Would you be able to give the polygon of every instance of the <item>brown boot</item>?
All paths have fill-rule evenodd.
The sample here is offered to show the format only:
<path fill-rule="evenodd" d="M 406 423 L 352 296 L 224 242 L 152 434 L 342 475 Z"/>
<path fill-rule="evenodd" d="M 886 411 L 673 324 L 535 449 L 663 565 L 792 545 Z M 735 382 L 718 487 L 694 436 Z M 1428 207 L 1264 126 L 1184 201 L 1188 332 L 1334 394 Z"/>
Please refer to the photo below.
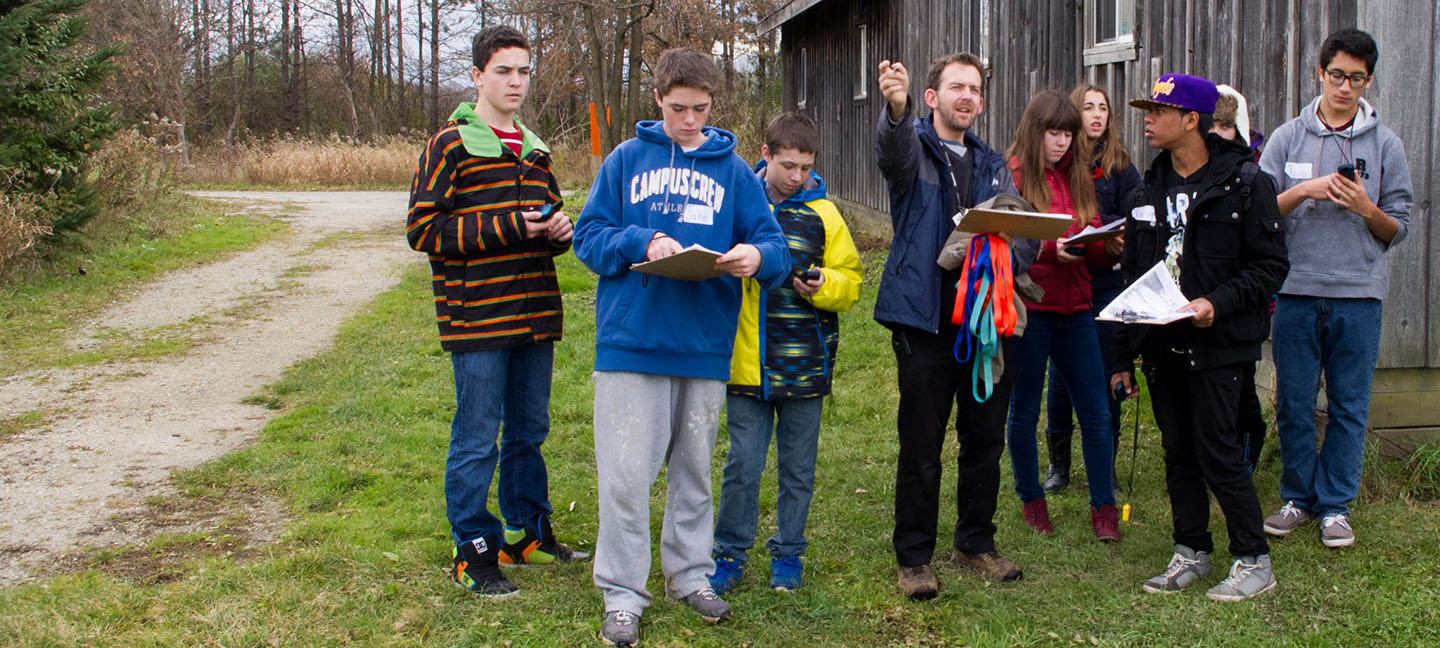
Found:
<path fill-rule="evenodd" d="M 898 566 L 898 585 L 902 592 L 909 598 L 913 600 L 928 600 L 936 598 L 938 594 L 938 583 L 934 573 L 927 564 L 915 567 Z"/>
<path fill-rule="evenodd" d="M 994 551 L 976 554 L 967 554 L 955 549 L 952 556 L 952 561 L 957 564 L 969 567 L 975 570 L 988 580 L 1003 582 L 1020 580 L 1023 575 L 1022 570 L 1012 562 Z"/>

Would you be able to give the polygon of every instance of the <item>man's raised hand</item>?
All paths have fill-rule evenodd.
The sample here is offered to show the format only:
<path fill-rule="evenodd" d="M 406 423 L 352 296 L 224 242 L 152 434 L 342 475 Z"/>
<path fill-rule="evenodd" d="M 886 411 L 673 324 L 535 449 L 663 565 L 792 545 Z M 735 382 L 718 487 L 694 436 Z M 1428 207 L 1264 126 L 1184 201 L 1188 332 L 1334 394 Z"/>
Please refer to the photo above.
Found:
<path fill-rule="evenodd" d="M 885 60 L 880 62 L 878 79 L 881 92 L 889 105 L 891 121 L 898 121 L 904 114 L 908 97 L 909 78 L 908 72 L 902 63 Z"/>

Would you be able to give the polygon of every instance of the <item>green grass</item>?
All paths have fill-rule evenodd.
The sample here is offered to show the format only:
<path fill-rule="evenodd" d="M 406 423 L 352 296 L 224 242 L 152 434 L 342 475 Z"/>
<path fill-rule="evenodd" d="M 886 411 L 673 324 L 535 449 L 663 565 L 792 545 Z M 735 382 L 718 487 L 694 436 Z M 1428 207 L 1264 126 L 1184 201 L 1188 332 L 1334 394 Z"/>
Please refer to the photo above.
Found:
<path fill-rule="evenodd" d="M 90 365 L 110 360 L 147 358 L 183 352 L 195 343 L 188 326 L 179 325 L 141 332 L 110 335 L 95 348 L 71 352 L 65 341 L 76 333 L 76 329 L 126 292 L 166 272 L 210 261 L 230 252 L 251 247 L 286 230 L 287 225 L 261 215 L 227 215 L 220 205 L 177 195 L 174 200 L 148 207 L 147 221 L 163 222 L 166 235 L 157 237 L 139 228 L 112 227 L 84 248 L 63 252 L 50 266 L 65 269 L 0 288 L 0 377 L 31 369 L 59 366 Z"/>
<path fill-rule="evenodd" d="M 511 570 L 523 593 L 512 599 L 488 602 L 468 595 L 445 579 L 450 545 L 443 504 L 443 472 L 453 397 L 449 360 L 437 345 L 426 273 L 414 271 L 343 327 L 333 350 L 299 364 L 256 399 L 282 411 L 253 446 L 178 477 L 184 497 L 215 501 L 267 492 L 281 499 L 294 518 L 277 541 L 243 555 L 196 549 L 244 534 L 237 528 L 160 538 L 137 550 L 106 552 L 88 569 L 0 592 L 0 644 L 19 647 L 73 645 L 142 646 L 554 646 L 593 645 L 603 606 L 586 564 Z M 826 404 L 804 589 L 787 596 L 767 591 L 764 548 L 752 552 L 752 570 L 728 598 L 737 611 L 732 621 L 712 628 L 672 601 L 659 600 L 643 615 L 642 646 L 666 646 L 1427 646 L 1440 641 L 1439 505 L 1404 505 L 1394 497 L 1368 496 L 1354 508 L 1359 544 L 1339 552 L 1321 548 L 1313 525 L 1272 546 L 1280 586 L 1274 595 L 1235 605 L 1209 602 L 1200 587 L 1174 596 L 1144 595 L 1138 584 L 1161 569 L 1170 556 L 1170 526 L 1157 433 L 1145 413 L 1135 493 L 1133 522 L 1122 524 L 1124 543 L 1102 546 L 1090 533 L 1082 473 L 1069 490 L 1050 499 L 1056 535 L 1037 537 L 1023 525 L 1004 459 L 997 545 L 1026 570 L 1023 582 L 993 585 L 955 567 L 940 567 L 941 596 L 931 603 L 908 603 L 896 591 L 890 541 L 896 449 L 894 363 L 886 331 L 869 319 L 882 259 L 867 254 L 868 281 L 861 303 L 843 317 L 836 396 Z M 580 548 L 591 551 L 597 528 L 594 453 L 590 426 L 594 278 L 568 254 L 558 264 L 566 302 L 566 336 L 556 355 L 550 439 L 545 446 L 558 535 Z M 1256 479 L 1266 509 L 1277 506 L 1279 463 L 1270 456 Z M 762 488 L 760 543 L 774 530 L 774 469 Z M 948 547 L 955 512 L 953 486 L 942 488 L 939 544 Z M 123 565 L 159 553 L 179 554 L 182 566 L 157 566 L 158 575 Z M 652 492 L 652 536 L 658 539 L 664 480 Z M 953 485 L 954 441 L 945 446 L 946 483 Z M 1211 519 L 1218 547 L 1226 546 L 1218 508 Z M 728 444 L 723 431 L 713 462 L 717 476 Z M 653 593 L 664 591 L 657 558 L 649 585 Z M 1129 475 L 1129 419 L 1120 475 Z"/>

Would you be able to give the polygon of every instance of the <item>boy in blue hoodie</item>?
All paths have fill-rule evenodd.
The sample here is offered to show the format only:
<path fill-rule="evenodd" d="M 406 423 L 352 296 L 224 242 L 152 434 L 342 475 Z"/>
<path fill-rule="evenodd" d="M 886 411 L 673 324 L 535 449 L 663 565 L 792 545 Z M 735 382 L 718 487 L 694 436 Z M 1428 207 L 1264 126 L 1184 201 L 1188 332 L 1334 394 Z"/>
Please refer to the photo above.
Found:
<path fill-rule="evenodd" d="M 1280 213 L 1286 216 L 1290 269 L 1275 303 L 1273 349 L 1276 372 L 1276 419 L 1283 464 L 1281 493 L 1286 505 L 1264 521 L 1264 531 L 1282 537 L 1312 518 L 1319 518 L 1322 544 L 1332 548 L 1352 545 L 1356 539 L 1349 523 L 1349 505 L 1360 485 L 1371 386 L 1379 352 L 1383 300 L 1389 289 L 1384 253 L 1402 241 L 1408 232 L 1413 196 L 1403 142 L 1380 122 L 1377 110 L 1362 98 L 1372 81 L 1379 52 L 1372 37 L 1364 32 L 1348 28 L 1329 36 L 1322 45 L 1316 74 L 1323 92 L 1299 114 L 1272 133 L 1259 166 L 1276 181 Z M 1321 373 L 1325 376 L 1329 419 L 1322 442 L 1317 449 L 1314 411 Z"/>
<path fill-rule="evenodd" d="M 791 279 L 765 292 L 752 280 L 746 280 L 726 400 L 730 447 L 724 471 L 715 531 L 713 589 L 724 595 L 740 578 L 757 530 L 759 488 L 773 431 L 777 452 L 778 495 L 776 505 L 777 532 L 765 543 L 771 556 L 769 587 L 786 592 L 801 587 L 802 557 L 808 544 L 804 535 L 813 490 L 823 397 L 830 392 L 839 334 L 839 312 L 850 308 L 858 300 L 863 275 L 859 256 L 841 214 L 827 198 L 824 181 L 812 170 L 820 139 L 813 120 L 800 113 L 785 113 L 770 123 L 756 172 L 765 182 L 766 191 L 789 246 L 793 263 Z"/>
<path fill-rule="evenodd" d="M 645 586 L 650 567 L 649 496 L 662 464 L 667 467 L 667 499 L 661 539 L 661 557 L 667 595 L 688 605 L 712 624 L 729 617 L 731 609 L 711 588 L 706 575 L 714 566 L 708 555 L 713 541 L 710 461 L 729 374 L 743 278 L 752 278 L 767 289 L 786 277 L 791 266 L 790 255 L 759 180 L 734 150 L 734 134 L 704 125 L 720 76 L 711 58 L 692 48 L 667 50 L 657 61 L 655 99 L 664 120 L 638 122 L 637 137 L 621 144 L 605 159 L 574 231 L 576 257 L 600 276 L 597 287 L 594 434 L 598 478 L 599 522 L 594 580 L 606 603 L 600 638 L 611 645 L 634 645 L 638 638 L 638 618 L 652 599 Z M 715 264 L 728 275 L 696 282 L 631 272 L 630 265 L 671 255 L 694 243 L 725 252 Z"/>

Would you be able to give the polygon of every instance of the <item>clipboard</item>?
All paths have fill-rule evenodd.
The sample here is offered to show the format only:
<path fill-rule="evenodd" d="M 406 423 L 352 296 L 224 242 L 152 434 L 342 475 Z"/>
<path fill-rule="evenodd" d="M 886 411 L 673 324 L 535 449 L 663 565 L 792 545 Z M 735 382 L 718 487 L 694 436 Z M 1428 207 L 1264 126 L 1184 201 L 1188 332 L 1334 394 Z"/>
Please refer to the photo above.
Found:
<path fill-rule="evenodd" d="M 1073 236 L 1061 242 L 1064 246 L 1083 245 L 1094 241 L 1111 239 L 1124 234 L 1124 219 L 1118 219 L 1099 228 L 1087 225 L 1085 229 Z"/>
<path fill-rule="evenodd" d="M 967 232 L 978 233 L 1006 233 L 1014 237 L 1045 241 L 1058 239 L 1072 224 L 1075 220 L 1071 215 L 975 207 L 961 211 L 958 215 L 957 229 Z"/>
<path fill-rule="evenodd" d="M 698 244 L 693 244 L 678 253 L 656 260 L 634 264 L 629 268 L 634 271 L 686 281 L 700 281 L 728 274 L 725 270 L 720 270 L 715 267 L 716 260 L 723 254 Z"/>

